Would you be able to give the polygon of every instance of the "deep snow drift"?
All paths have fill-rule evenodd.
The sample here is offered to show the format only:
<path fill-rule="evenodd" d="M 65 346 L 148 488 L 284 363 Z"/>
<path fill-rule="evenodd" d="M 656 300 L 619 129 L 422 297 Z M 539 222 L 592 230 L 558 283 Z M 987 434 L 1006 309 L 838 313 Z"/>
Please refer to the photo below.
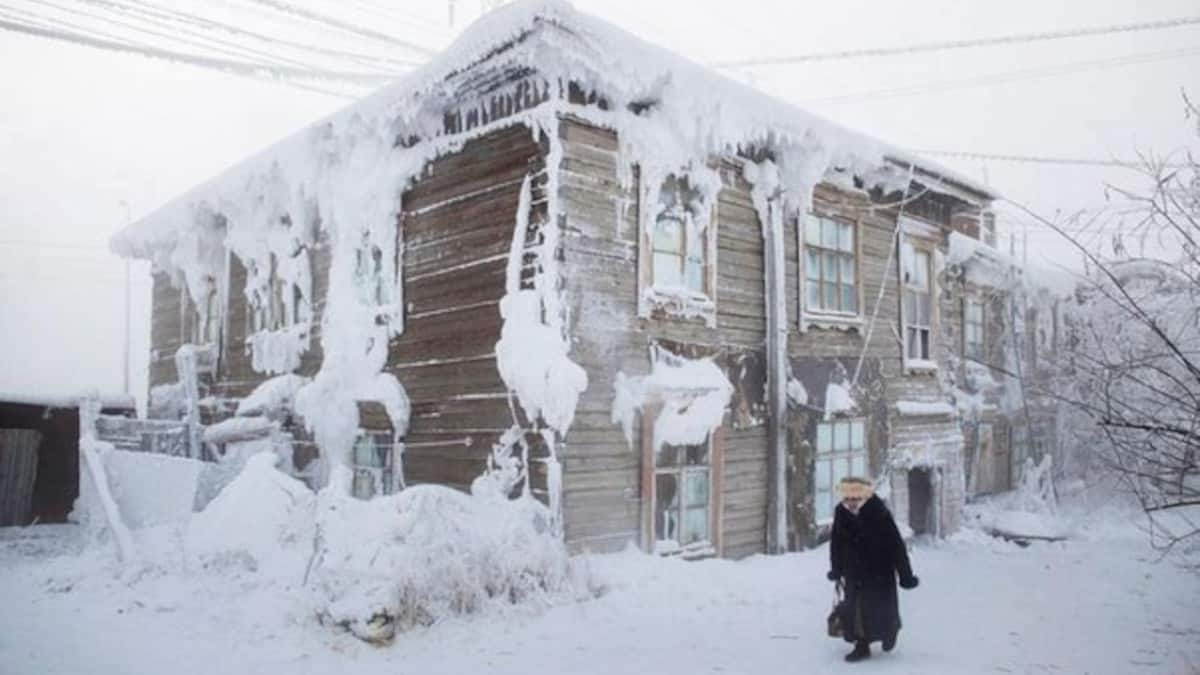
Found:
<path fill-rule="evenodd" d="M 205 567 L 184 554 L 179 531 L 162 526 L 134 531 L 142 558 L 133 565 L 118 564 L 111 543 L 83 545 L 69 526 L 0 530 L 0 673 L 285 672 L 294 673 L 417 672 L 462 673 L 741 673 L 844 672 L 844 643 L 824 637 L 824 620 L 831 598 L 826 549 L 775 557 L 687 562 L 632 553 L 572 558 L 572 570 L 589 592 L 541 593 L 520 603 L 490 602 L 469 616 L 448 616 L 400 634 L 391 645 L 375 647 L 320 619 L 322 588 L 239 563 Z M 1110 494 L 1084 493 L 1059 511 L 1071 534 L 1067 541 L 1019 547 L 970 529 L 944 542 L 917 542 L 911 555 L 922 586 L 900 596 L 904 626 L 896 652 L 876 655 L 863 668 L 885 673 L 1192 673 L 1200 663 L 1200 578 L 1168 561 L 1157 561 L 1130 508 L 1118 506 Z M 439 556 L 423 561 L 401 554 L 386 569 L 410 564 L 423 574 L 447 565 L 469 574 L 470 550 L 454 549 L 457 536 L 399 518 L 382 536 L 430 542 Z M 372 551 L 357 548 L 347 570 L 370 560 Z M 382 501 L 353 505 L 363 511 L 397 506 Z M 343 518 L 363 515 L 351 508 Z"/>

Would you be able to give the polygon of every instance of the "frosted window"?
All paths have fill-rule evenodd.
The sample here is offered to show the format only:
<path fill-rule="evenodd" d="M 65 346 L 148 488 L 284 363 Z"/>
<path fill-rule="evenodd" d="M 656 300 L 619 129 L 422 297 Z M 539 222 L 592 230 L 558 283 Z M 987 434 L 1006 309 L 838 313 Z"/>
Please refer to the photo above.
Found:
<path fill-rule="evenodd" d="M 867 458 L 865 443 L 865 419 L 837 419 L 818 423 L 816 433 L 817 452 L 814 461 L 814 514 L 818 524 L 830 520 L 838 500 L 836 485 L 846 475 L 866 476 Z"/>

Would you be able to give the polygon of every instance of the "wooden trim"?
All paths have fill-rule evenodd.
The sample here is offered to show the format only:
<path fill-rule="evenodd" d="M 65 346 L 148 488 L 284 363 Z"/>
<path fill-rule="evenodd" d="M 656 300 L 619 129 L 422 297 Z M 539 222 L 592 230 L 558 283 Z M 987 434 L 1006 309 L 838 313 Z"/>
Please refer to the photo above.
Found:
<path fill-rule="evenodd" d="M 641 542 L 643 552 L 652 553 L 654 546 L 655 463 L 653 421 L 657 419 L 662 407 L 660 403 L 647 404 L 642 413 L 641 420 Z"/>
<path fill-rule="evenodd" d="M 711 473 L 710 498 L 712 537 L 712 541 L 717 557 L 724 557 L 724 524 L 723 511 L 724 503 L 725 423 L 710 434 L 710 469 Z"/>

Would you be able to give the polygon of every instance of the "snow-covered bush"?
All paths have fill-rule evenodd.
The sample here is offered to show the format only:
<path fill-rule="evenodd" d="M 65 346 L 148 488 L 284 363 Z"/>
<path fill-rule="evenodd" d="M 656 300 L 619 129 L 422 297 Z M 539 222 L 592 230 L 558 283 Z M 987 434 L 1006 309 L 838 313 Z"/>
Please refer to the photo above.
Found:
<path fill-rule="evenodd" d="M 323 593 L 322 619 L 347 629 L 364 640 L 383 641 L 408 628 L 430 624 L 451 616 L 477 612 L 492 604 L 512 604 L 569 593 L 573 587 L 570 562 L 565 546 L 550 530 L 551 515 L 544 505 L 531 498 L 509 499 L 468 495 L 445 487 L 426 485 L 410 487 L 399 494 L 363 502 L 326 489 L 319 497 L 318 550 L 313 577 Z"/>

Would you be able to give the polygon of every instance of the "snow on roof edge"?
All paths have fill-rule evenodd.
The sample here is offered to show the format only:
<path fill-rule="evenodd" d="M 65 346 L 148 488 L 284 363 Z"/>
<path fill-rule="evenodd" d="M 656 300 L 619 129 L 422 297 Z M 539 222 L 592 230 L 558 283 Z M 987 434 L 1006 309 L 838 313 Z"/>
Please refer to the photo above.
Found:
<path fill-rule="evenodd" d="M 507 47 L 532 38 L 543 51 L 538 55 L 553 53 L 564 56 L 567 67 L 592 68 L 601 79 L 615 86 L 622 76 L 646 86 L 666 79 L 668 87 L 676 79 L 695 84 L 693 89 L 715 99 L 715 111 L 746 121 L 745 137 L 756 132 L 764 136 L 815 129 L 838 137 L 851 155 L 873 155 L 881 165 L 889 162 L 914 167 L 920 172 L 992 199 L 997 196 L 992 190 L 946 168 L 772 96 L 664 48 L 648 42 L 604 20 L 576 10 L 567 0 L 520 0 L 481 17 L 444 50 L 427 63 L 361 99 L 273 143 L 187 191 L 114 234 L 108 243 L 115 254 L 149 259 L 155 247 L 173 241 L 177 223 L 199 209 L 218 205 L 222 195 L 292 155 L 303 154 L 304 143 L 327 125 L 341 126 L 361 114 L 377 113 L 402 115 L 415 103 L 434 93 L 438 85 L 460 72 L 476 67 Z M 775 129 L 764 119 L 774 112 L 790 122 L 791 129 Z M 562 29 L 574 42 L 563 40 L 536 29 L 547 24 Z M 543 69 L 538 70 L 548 77 L 565 74 Z M 607 49 L 588 49 L 603 44 Z M 719 96 L 733 92 L 738 96 Z"/>

